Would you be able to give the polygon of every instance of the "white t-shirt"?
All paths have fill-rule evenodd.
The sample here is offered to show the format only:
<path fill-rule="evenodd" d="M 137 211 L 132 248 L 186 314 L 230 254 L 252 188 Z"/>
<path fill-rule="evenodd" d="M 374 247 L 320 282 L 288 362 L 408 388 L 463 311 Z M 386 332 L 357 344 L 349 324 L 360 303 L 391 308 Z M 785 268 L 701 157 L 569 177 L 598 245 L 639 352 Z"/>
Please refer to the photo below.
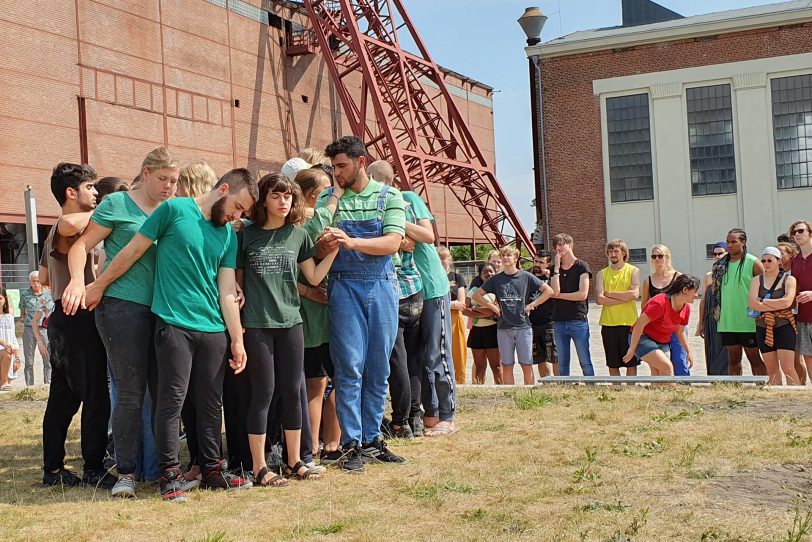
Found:
<path fill-rule="evenodd" d="M 14 321 L 14 317 L 10 314 L 0 314 L 0 338 L 6 343 L 11 344 L 14 349 L 19 349 L 19 345 L 17 339 Z"/>

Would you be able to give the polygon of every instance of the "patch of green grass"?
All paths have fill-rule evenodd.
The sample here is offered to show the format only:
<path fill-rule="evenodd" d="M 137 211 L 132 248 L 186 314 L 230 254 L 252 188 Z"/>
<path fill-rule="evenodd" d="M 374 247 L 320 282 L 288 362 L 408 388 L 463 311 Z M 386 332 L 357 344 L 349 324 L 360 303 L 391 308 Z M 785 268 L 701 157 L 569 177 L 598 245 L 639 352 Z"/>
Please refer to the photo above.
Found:
<path fill-rule="evenodd" d="M 472 487 L 466 484 L 455 482 L 447 482 L 442 485 L 443 490 L 451 493 L 468 494 L 476 493 L 476 490 Z"/>
<path fill-rule="evenodd" d="M 715 477 L 716 473 L 714 469 L 710 468 L 708 469 L 704 469 L 692 470 L 688 471 L 687 476 L 689 479 L 704 480 L 709 480 Z"/>
<path fill-rule="evenodd" d="M 612 447 L 612 453 L 616 455 L 623 455 L 629 457 L 643 458 L 652 456 L 656 453 L 662 452 L 664 448 L 664 437 L 659 436 L 652 440 L 644 442 L 641 444 L 625 443 L 627 444 L 617 443 Z"/>
<path fill-rule="evenodd" d="M 203 537 L 196 540 L 195 542 L 233 542 L 236 540 L 232 538 L 226 536 L 225 531 L 221 530 L 213 533 L 207 533 Z"/>
<path fill-rule="evenodd" d="M 607 402 L 616 400 L 616 398 L 612 396 L 605 390 L 604 389 L 598 397 L 598 401 L 601 402 Z"/>
<path fill-rule="evenodd" d="M 625 529 L 616 531 L 609 537 L 604 539 L 605 542 L 631 542 L 635 540 L 635 537 L 639 535 L 647 523 L 648 518 L 649 508 L 645 508 L 640 513 L 640 515 L 635 514 L 629 524 Z"/>
<path fill-rule="evenodd" d="M 812 436 L 807 437 L 803 437 L 797 433 L 793 431 L 787 431 L 786 435 L 788 440 L 787 441 L 787 445 L 791 447 L 809 447 L 812 443 Z"/>
<path fill-rule="evenodd" d="M 664 412 L 658 415 L 652 416 L 652 421 L 660 423 L 670 423 L 682 421 L 695 418 L 703 415 L 704 411 L 702 407 L 697 407 L 691 410 L 683 408 L 678 413 L 672 413 Z"/>
<path fill-rule="evenodd" d="M 14 400 L 21 401 L 36 401 L 36 395 L 33 388 L 29 387 L 26 387 L 17 392 L 13 396 Z"/>
<path fill-rule="evenodd" d="M 597 448 L 593 447 L 586 447 L 584 458 L 581 465 L 573 474 L 573 481 L 576 485 L 576 489 L 582 490 L 585 483 L 592 483 L 596 482 L 601 478 L 601 474 L 596 465 L 598 454 Z"/>
<path fill-rule="evenodd" d="M 484 424 L 479 427 L 479 430 L 483 432 L 499 432 L 503 431 L 507 428 L 507 424 L 503 423 L 497 424 Z"/>
<path fill-rule="evenodd" d="M 487 511 L 481 508 L 476 508 L 478 509 L 468 511 L 462 514 L 461 516 L 463 520 L 471 522 L 484 520 L 488 514 Z"/>
<path fill-rule="evenodd" d="M 743 399 L 728 399 L 725 404 L 726 404 L 728 408 L 732 409 L 737 408 L 744 407 L 747 405 L 747 401 Z"/>
<path fill-rule="evenodd" d="M 533 390 L 526 390 L 513 393 L 513 400 L 517 407 L 522 410 L 533 410 L 545 407 L 553 403 L 554 399 L 551 395 Z"/>
<path fill-rule="evenodd" d="M 801 512 L 801 501 L 796 499 L 794 513 L 793 524 L 781 542 L 802 542 L 809 539 L 807 538 L 812 531 L 812 511 L 808 510 Z"/>
<path fill-rule="evenodd" d="M 686 444 L 683 449 L 679 464 L 682 467 L 689 468 L 693 466 L 696 457 L 699 452 L 702 451 L 703 447 L 701 443 L 699 443 L 694 445 Z"/>
<path fill-rule="evenodd" d="M 594 502 L 580 506 L 576 506 L 576 511 L 585 512 L 607 511 L 610 512 L 624 512 L 631 506 L 618 500 L 616 503 L 609 503 L 601 501 L 596 501 Z"/>

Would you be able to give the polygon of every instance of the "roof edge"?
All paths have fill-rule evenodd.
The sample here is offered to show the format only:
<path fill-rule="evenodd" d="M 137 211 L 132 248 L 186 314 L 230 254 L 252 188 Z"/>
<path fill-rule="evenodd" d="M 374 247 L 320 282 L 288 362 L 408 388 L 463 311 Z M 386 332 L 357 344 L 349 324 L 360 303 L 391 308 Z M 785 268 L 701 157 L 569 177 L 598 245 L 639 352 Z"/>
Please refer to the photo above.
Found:
<path fill-rule="evenodd" d="M 524 48 L 527 56 L 547 58 L 599 51 L 608 49 L 632 47 L 638 45 L 671 41 L 745 31 L 754 29 L 803 23 L 812 21 L 812 5 L 778 12 L 743 16 L 720 20 L 700 21 L 690 24 L 682 24 L 676 27 L 657 23 L 657 28 L 646 28 L 653 25 L 645 25 L 637 27 L 627 27 L 635 31 L 620 35 L 596 36 L 580 40 L 556 44 L 555 40 Z M 689 18 L 678 20 L 683 21 Z"/>

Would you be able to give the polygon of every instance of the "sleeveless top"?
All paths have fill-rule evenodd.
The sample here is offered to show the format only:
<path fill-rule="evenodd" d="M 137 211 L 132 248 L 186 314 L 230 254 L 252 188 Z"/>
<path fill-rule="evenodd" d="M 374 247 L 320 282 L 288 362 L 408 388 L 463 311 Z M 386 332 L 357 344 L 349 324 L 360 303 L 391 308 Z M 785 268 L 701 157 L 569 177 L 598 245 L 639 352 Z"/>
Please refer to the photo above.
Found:
<path fill-rule="evenodd" d="M 787 274 L 784 273 L 779 282 L 770 295 L 770 299 L 780 299 L 784 297 L 785 293 L 785 286 Z M 762 300 L 769 291 L 769 287 L 765 286 L 763 273 L 759 278 L 759 291 L 758 296 Z M 779 327 L 790 323 L 788 319 L 779 317 L 775 317 L 775 327 Z M 766 323 L 762 315 L 756 319 L 756 325 L 759 327 L 766 327 Z M 774 311 L 763 311 L 762 314 L 765 312 L 775 312 L 781 309 L 777 309 Z"/>
<path fill-rule="evenodd" d="M 751 254 L 746 254 L 737 262 L 730 262 L 722 279 L 721 294 L 721 309 L 717 328 L 719 332 L 755 333 L 755 320 L 747 316 L 748 303 L 750 284 L 753 277 L 753 269 L 757 258 Z"/>
<path fill-rule="evenodd" d="M 648 283 L 649 299 L 659 294 L 664 292 L 673 284 L 677 277 L 679 273 L 675 272 L 672 277 L 671 281 L 664 287 L 660 288 L 655 287 L 652 282 L 650 275 L 648 278 Z"/>
<path fill-rule="evenodd" d="M 637 318 L 637 310 L 635 301 L 629 301 L 624 303 L 611 306 L 603 306 L 602 309 L 599 323 L 603 326 L 633 326 Z M 616 271 L 610 267 L 606 267 L 601 271 L 604 291 L 614 292 L 625 291 L 629 290 L 631 285 L 632 277 L 635 267 L 627 263 L 622 268 Z"/>

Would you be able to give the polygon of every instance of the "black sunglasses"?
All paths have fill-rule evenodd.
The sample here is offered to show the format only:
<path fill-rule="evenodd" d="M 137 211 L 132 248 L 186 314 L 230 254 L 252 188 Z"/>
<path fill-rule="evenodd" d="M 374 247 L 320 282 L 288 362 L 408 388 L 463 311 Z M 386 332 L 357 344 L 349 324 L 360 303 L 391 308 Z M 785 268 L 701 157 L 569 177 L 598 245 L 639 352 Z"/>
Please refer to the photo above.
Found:
<path fill-rule="evenodd" d="M 651 257 L 653 259 L 663 259 L 665 256 L 662 254 L 652 254 Z"/>
<path fill-rule="evenodd" d="M 792 235 L 795 235 L 804 233 L 807 231 L 806 228 L 800 228 L 792 230 Z"/>

